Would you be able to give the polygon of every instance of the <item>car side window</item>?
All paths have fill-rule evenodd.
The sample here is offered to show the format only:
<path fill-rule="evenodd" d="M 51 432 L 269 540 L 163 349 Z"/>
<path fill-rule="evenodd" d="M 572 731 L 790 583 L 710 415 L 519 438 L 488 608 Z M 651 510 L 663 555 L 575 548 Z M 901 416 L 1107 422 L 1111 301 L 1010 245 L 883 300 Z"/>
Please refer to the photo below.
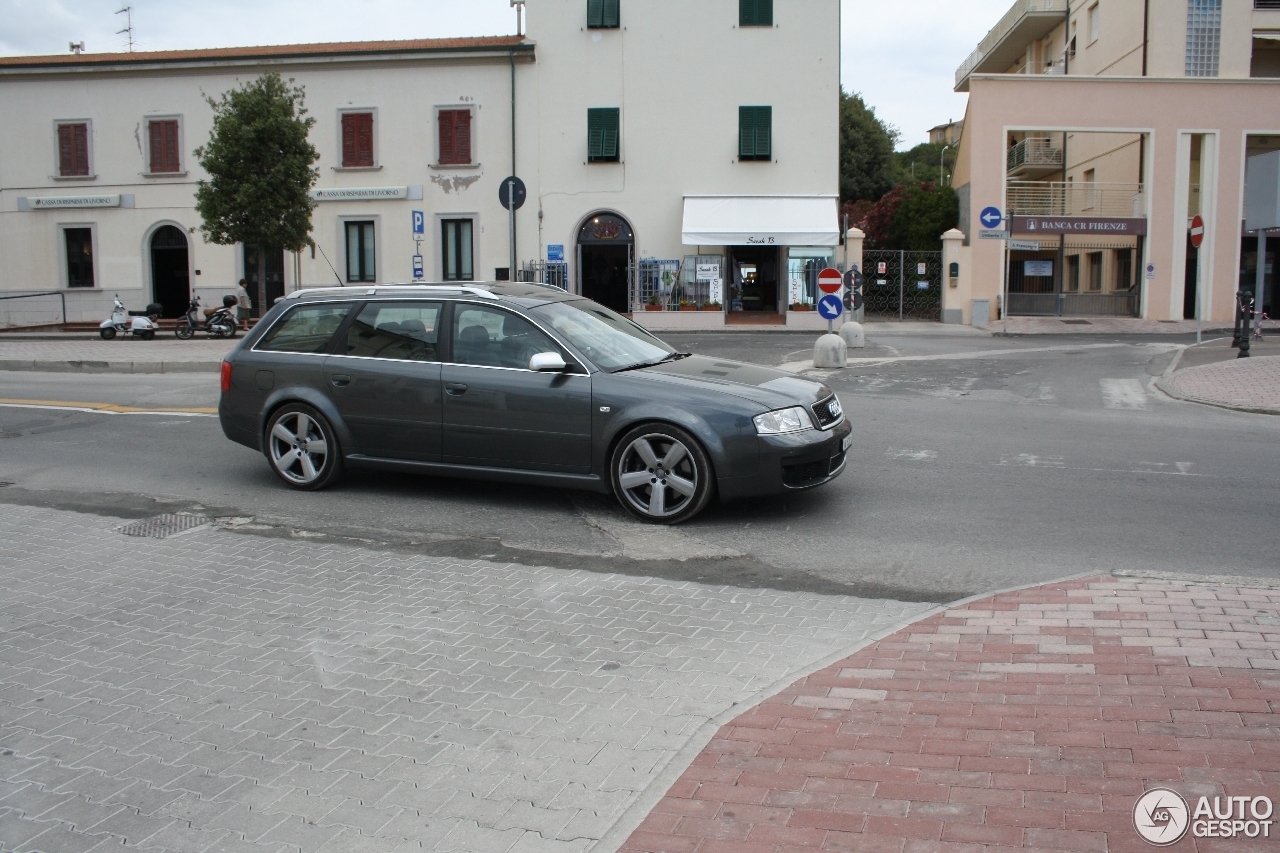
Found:
<path fill-rule="evenodd" d="M 455 309 L 453 344 L 453 361 L 460 364 L 527 369 L 531 356 L 543 352 L 562 352 L 560 346 L 528 320 L 506 311 L 459 304 Z"/>
<path fill-rule="evenodd" d="M 326 351 L 330 341 L 350 310 L 351 303 L 302 305 L 295 308 L 273 326 L 254 348 L 260 351 L 299 353 L 322 353 Z"/>
<path fill-rule="evenodd" d="M 437 348 L 441 303 L 416 302 L 367 303 L 347 331 L 345 347 L 342 352 L 350 356 L 429 362 L 438 361 Z"/>

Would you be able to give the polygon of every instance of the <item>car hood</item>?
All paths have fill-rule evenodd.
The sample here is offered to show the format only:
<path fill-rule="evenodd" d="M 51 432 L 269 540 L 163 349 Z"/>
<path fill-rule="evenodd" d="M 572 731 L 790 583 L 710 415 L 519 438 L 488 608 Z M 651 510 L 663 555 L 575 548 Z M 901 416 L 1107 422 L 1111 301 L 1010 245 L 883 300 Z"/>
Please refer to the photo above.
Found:
<path fill-rule="evenodd" d="M 800 404 L 808 406 L 831 395 L 832 391 L 825 385 L 778 369 L 724 359 L 693 355 L 688 357 L 637 370 L 630 375 L 639 375 L 684 386 L 732 394 L 760 404 L 767 410 Z"/>

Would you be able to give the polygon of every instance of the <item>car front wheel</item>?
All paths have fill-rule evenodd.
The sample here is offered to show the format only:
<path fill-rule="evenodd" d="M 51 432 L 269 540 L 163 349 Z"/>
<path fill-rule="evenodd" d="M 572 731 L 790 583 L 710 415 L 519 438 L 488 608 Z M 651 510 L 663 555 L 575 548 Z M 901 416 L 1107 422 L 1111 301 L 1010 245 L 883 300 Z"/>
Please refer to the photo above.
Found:
<path fill-rule="evenodd" d="M 340 449 L 332 427 L 325 417 L 313 408 L 303 404 L 286 404 L 273 415 L 266 430 L 266 454 L 273 470 L 288 486 L 303 490 L 318 490 L 337 480 L 343 471 Z"/>
<path fill-rule="evenodd" d="M 640 425 L 627 432 L 618 443 L 610 463 L 611 477 L 614 493 L 628 512 L 644 521 L 662 524 L 676 524 L 692 518 L 704 509 L 712 494 L 712 470 L 708 457 L 694 437 L 681 428 L 666 424 Z"/>

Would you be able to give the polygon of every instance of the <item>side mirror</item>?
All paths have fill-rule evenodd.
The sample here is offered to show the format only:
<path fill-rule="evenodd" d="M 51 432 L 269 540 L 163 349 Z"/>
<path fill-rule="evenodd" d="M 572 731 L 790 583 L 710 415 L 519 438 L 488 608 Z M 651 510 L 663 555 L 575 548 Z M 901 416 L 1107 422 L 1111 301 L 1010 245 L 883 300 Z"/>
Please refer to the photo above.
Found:
<path fill-rule="evenodd" d="M 553 352 L 541 352 L 533 355 L 530 359 L 528 366 L 531 371 L 546 372 L 562 372 L 567 368 L 567 364 L 559 353 Z"/>

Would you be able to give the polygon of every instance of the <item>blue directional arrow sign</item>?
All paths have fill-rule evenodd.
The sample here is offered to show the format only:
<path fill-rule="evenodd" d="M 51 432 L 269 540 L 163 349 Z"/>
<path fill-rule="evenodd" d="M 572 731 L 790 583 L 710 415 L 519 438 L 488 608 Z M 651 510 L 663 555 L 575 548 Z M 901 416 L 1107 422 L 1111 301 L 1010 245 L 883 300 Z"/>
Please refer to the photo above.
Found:
<path fill-rule="evenodd" d="M 833 320 L 839 317 L 843 311 L 842 301 L 838 295 L 824 295 L 818 302 L 817 309 L 821 317 L 828 320 Z"/>
<path fill-rule="evenodd" d="M 1003 216 L 1001 211 L 998 207 L 988 206 L 981 211 L 979 219 L 984 228 L 990 229 L 994 229 L 999 227 L 1003 220 Z"/>

